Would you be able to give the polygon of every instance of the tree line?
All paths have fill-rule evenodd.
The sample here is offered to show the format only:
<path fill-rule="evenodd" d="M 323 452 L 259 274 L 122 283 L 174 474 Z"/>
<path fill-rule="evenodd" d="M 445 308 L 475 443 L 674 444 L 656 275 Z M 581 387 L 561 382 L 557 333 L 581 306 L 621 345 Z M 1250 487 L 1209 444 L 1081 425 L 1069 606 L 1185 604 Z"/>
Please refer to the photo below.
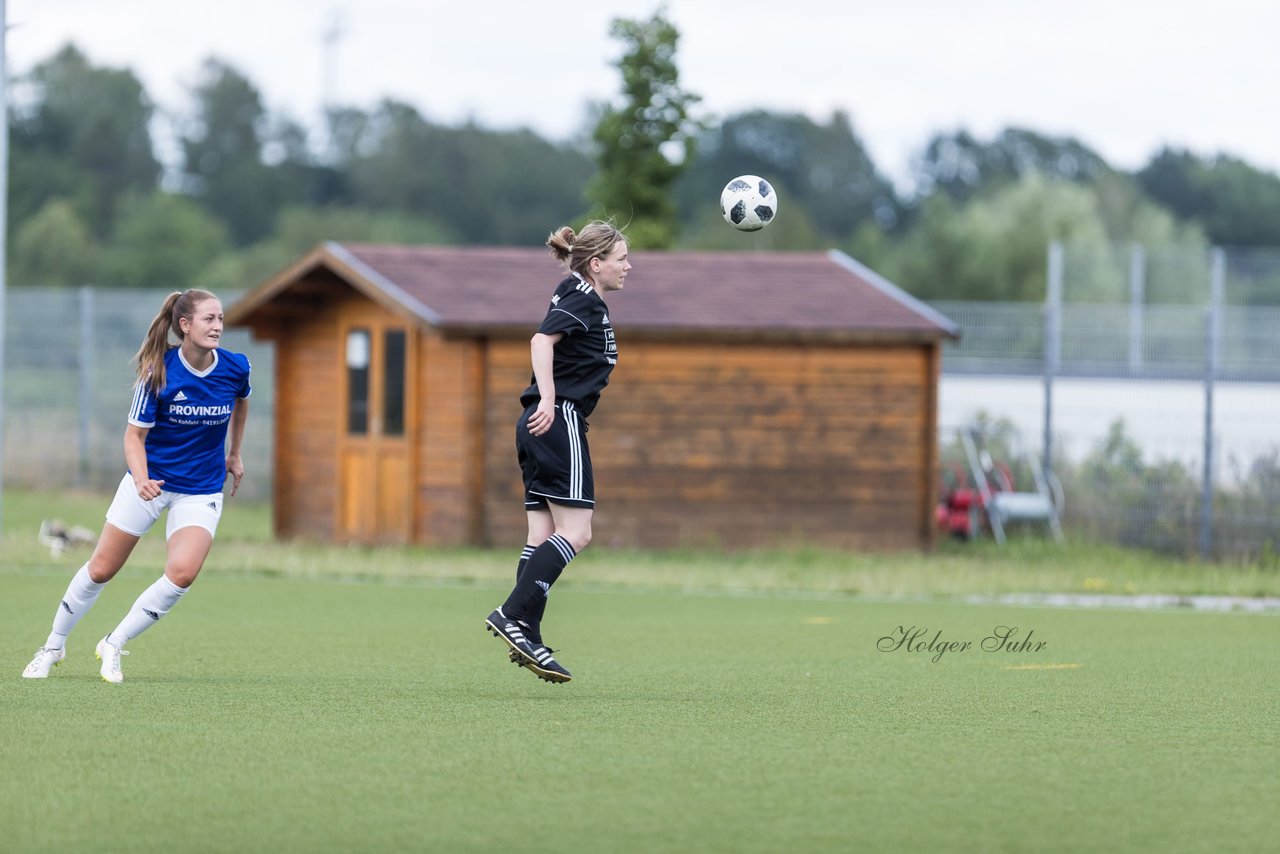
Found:
<path fill-rule="evenodd" d="M 1280 246 L 1280 176 L 1225 153 L 1207 157 L 1167 147 L 1134 173 L 1116 169 L 1081 141 L 1014 127 L 982 140 L 961 129 L 926 139 L 912 163 L 909 187 L 901 189 L 875 164 L 846 112 L 819 121 L 801 114 L 752 110 L 720 118 L 698 114 L 698 96 L 680 87 L 676 59 L 678 32 L 660 13 L 647 20 L 615 20 L 610 34 L 622 44 L 620 100 L 590 108 L 591 133 L 569 141 L 549 141 L 531 130 L 436 124 L 410 104 L 388 98 L 370 107 L 331 108 L 318 129 L 268 110 L 257 87 L 242 71 L 214 57 L 201 64 L 185 115 L 162 117 L 132 70 L 97 66 L 70 44 L 13 81 L 10 110 L 9 282 L 23 284 L 244 289 L 282 268 L 321 240 L 539 246 L 552 227 L 603 215 L 628 225 L 634 246 L 691 249 L 843 249 L 921 298 L 1039 300 L 1044 294 L 1045 245 L 1051 240 L 1102 247 L 1111 244 Z M 782 215 L 768 230 L 748 238 L 721 222 L 717 195 L 728 178 L 749 173 L 766 176 L 780 189 Z"/>

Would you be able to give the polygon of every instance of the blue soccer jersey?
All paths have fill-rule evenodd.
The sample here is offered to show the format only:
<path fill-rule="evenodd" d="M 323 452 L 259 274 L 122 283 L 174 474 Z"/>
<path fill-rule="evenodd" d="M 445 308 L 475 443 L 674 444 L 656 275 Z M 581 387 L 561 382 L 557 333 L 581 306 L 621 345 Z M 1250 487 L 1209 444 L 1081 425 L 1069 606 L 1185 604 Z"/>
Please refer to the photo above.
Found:
<path fill-rule="evenodd" d="M 165 354 L 166 385 L 157 396 L 143 381 L 136 384 L 128 420 L 130 424 L 149 429 L 145 443 L 149 478 L 164 481 L 163 490 L 189 494 L 209 494 L 221 492 L 226 476 L 225 445 L 229 422 L 235 401 L 249 397 L 252 390 L 250 383 L 251 366 L 246 356 L 221 349 L 213 351 L 214 363 L 205 371 L 196 371 L 188 365 L 179 348 L 173 346 Z"/>

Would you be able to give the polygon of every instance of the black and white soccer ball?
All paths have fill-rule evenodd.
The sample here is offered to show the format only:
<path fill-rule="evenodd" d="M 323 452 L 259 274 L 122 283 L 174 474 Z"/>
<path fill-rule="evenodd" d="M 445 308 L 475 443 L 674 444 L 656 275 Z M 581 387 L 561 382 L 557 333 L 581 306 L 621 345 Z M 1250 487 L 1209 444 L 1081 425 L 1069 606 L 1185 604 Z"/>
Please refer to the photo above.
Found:
<path fill-rule="evenodd" d="M 735 228 L 744 231 L 757 231 L 768 225 L 776 216 L 778 204 L 777 194 L 771 184 L 764 179 L 753 175 L 742 175 L 728 182 L 721 194 L 721 210 L 725 220 Z"/>

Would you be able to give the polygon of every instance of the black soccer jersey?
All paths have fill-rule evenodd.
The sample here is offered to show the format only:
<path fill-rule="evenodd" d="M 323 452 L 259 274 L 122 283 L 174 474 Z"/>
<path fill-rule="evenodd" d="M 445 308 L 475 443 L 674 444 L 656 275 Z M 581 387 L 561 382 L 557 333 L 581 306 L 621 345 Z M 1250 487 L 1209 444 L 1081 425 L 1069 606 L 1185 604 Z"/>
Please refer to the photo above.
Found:
<path fill-rule="evenodd" d="M 618 358 L 616 340 L 605 303 L 588 282 L 575 274 L 558 283 L 548 311 L 537 332 L 549 335 L 564 334 L 554 349 L 553 371 L 556 397 L 575 402 L 583 417 L 590 416 Z M 521 394 L 521 404 L 527 407 L 541 397 L 535 380 L 531 375 L 531 385 Z"/>

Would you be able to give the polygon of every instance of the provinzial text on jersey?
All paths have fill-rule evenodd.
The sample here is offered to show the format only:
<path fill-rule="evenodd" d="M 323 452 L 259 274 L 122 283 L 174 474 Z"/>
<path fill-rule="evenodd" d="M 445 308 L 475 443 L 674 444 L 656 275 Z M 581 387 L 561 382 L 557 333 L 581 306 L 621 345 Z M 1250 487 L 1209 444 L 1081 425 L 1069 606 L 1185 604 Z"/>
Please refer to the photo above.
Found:
<path fill-rule="evenodd" d="M 230 416 L 232 409 L 232 405 L 212 406 L 184 405 L 169 405 L 166 410 L 170 415 L 194 417 Z"/>

